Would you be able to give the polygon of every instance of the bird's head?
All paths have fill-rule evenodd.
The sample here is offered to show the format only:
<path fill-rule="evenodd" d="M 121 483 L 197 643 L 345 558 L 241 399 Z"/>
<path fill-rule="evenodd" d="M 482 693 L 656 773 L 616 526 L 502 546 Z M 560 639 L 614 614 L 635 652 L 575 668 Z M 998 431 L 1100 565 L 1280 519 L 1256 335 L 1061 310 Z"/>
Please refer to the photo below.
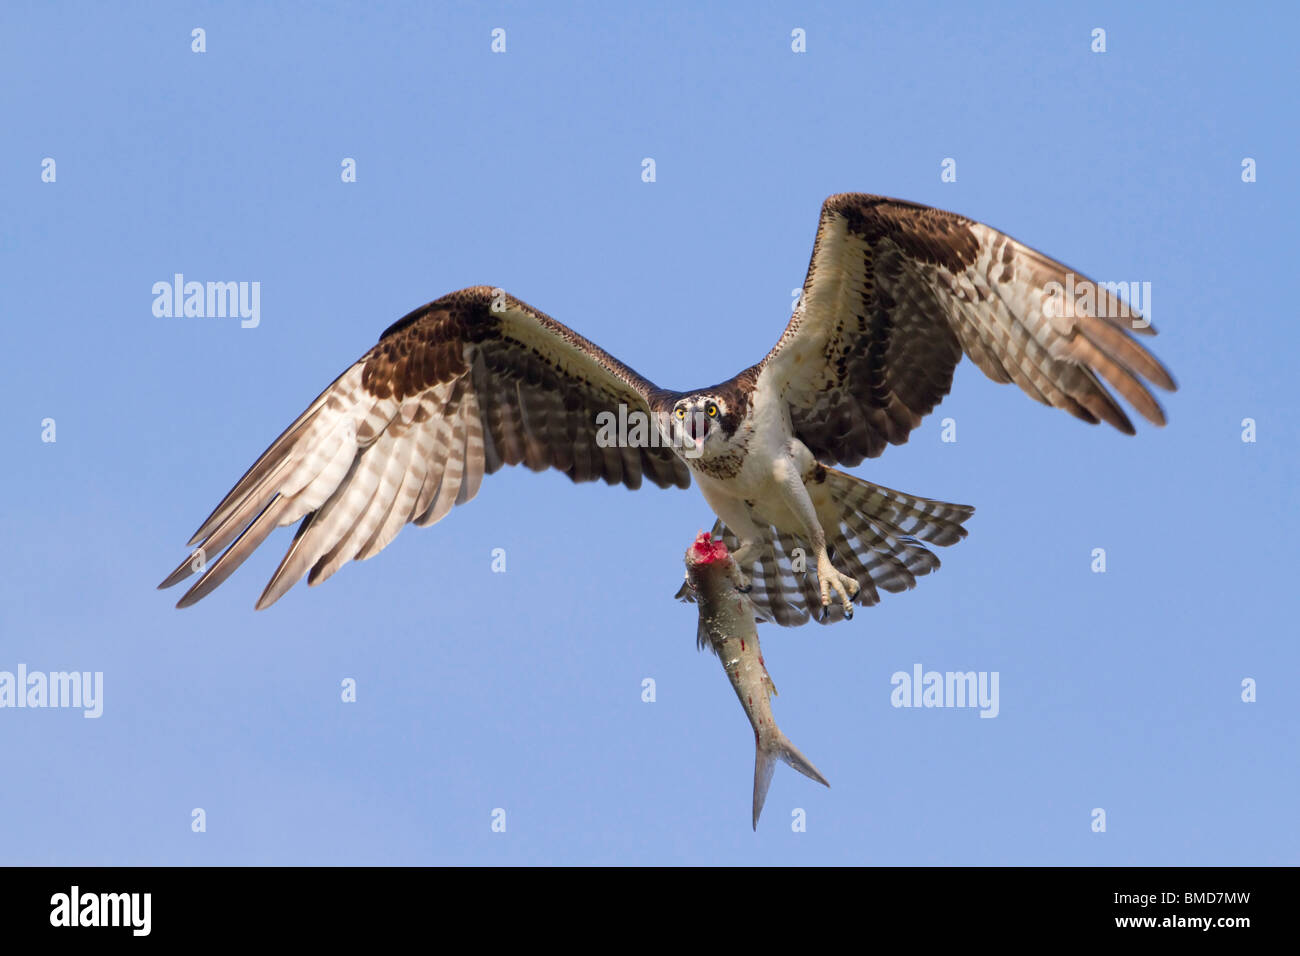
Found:
<path fill-rule="evenodd" d="M 727 401 L 720 396 L 709 393 L 695 393 L 683 397 L 676 402 L 672 410 L 672 426 L 681 445 L 689 457 L 706 454 L 727 440 L 728 430 L 723 425 L 730 420 Z"/>

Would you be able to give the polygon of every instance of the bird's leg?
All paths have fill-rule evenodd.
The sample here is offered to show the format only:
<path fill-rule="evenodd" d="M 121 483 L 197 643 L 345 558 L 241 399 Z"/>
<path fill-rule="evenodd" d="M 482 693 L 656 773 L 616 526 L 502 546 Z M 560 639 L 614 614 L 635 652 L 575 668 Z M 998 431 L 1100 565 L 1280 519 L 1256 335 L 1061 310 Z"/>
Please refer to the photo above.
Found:
<path fill-rule="evenodd" d="M 856 579 L 837 571 L 831 563 L 826 550 L 824 532 L 814 542 L 820 588 L 821 602 L 824 608 L 830 606 L 830 593 L 832 589 L 840 599 L 846 618 L 850 619 L 854 616 L 852 600 L 860 588 Z"/>
<path fill-rule="evenodd" d="M 757 556 L 759 545 L 757 541 L 742 539 L 738 548 L 732 553 L 734 570 L 733 575 L 733 581 L 737 589 L 744 593 L 749 593 L 752 589 L 751 573 L 753 564 Z"/>
<path fill-rule="evenodd" d="M 826 536 L 802 477 L 803 470 L 793 457 L 784 457 L 776 463 L 775 476 L 785 503 L 803 526 L 806 539 L 811 543 L 816 561 L 822 607 L 830 606 L 832 590 L 837 595 L 848 620 L 853 616 L 852 600 L 859 590 L 859 583 L 850 576 L 842 574 L 834 568 L 827 553 Z"/>

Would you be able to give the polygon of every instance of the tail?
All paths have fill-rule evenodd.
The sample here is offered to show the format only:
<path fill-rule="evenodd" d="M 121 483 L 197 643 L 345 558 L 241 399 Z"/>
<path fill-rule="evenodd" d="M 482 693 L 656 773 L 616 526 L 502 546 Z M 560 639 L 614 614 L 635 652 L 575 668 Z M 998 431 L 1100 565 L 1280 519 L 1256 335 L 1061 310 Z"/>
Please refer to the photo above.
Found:
<path fill-rule="evenodd" d="M 799 772 L 829 788 L 830 784 L 816 768 L 779 729 L 773 727 L 769 739 L 757 741 L 753 802 L 753 828 L 756 832 L 758 819 L 762 811 L 778 757 Z"/>
<path fill-rule="evenodd" d="M 817 511 L 827 535 L 829 556 L 836 567 L 856 579 L 861 587 L 853 602 L 861 607 L 877 604 L 881 591 L 899 593 L 915 586 L 918 578 L 929 574 L 940 566 L 940 559 L 924 545 L 951 546 L 968 534 L 962 525 L 974 512 L 973 507 L 915 496 L 871 483 L 827 467 L 824 483 L 828 493 L 821 496 Z"/>
<path fill-rule="evenodd" d="M 909 494 L 863 480 L 833 468 L 827 468 L 823 482 L 829 492 L 826 507 L 819 503 L 818 515 L 829 537 L 844 537 L 846 533 L 862 538 L 862 542 L 893 551 L 896 545 L 895 537 L 941 546 L 957 544 L 966 534 L 965 522 L 975 511 L 974 507 Z M 815 476 L 809 490 L 815 489 Z"/>

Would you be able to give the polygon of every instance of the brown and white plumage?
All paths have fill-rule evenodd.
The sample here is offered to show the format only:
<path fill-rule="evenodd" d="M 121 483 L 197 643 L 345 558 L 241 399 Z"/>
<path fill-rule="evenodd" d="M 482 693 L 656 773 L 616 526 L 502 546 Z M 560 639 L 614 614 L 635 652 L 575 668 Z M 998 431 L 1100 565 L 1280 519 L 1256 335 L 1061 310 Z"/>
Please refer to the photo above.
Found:
<path fill-rule="evenodd" d="M 1014 382 L 1032 397 L 1093 424 L 1104 421 L 1129 434 L 1135 429 L 1108 386 L 1156 425 L 1165 419 L 1147 384 L 1174 389 L 1170 374 L 1130 334 L 1154 335 L 1148 324 L 1124 316 L 1117 299 L 1098 286 L 1093 309 L 1076 302 L 1075 314 L 1052 314 L 1046 306 L 1051 283 L 1067 284 L 1069 269 L 986 225 L 926 206 L 866 194 L 841 194 L 825 201 L 802 297 L 783 335 L 766 358 L 712 389 L 680 393 L 659 388 L 568 328 L 498 289 L 477 287 L 446 295 L 398 321 L 271 445 L 189 541 L 197 550 L 159 585 L 165 588 L 203 572 L 177 606 L 196 603 L 226 579 L 276 527 L 300 522 L 293 542 L 256 606 L 268 607 L 304 575 L 317 584 L 350 560 L 373 557 L 408 523 L 431 524 L 476 495 L 483 478 L 506 464 L 557 469 L 575 481 L 687 487 L 693 477 L 720 520 L 714 532 L 726 539 L 760 612 L 782 624 L 838 620 L 879 599 L 879 591 L 905 590 L 940 564 L 928 547 L 959 541 L 973 509 L 882 488 L 825 466 L 854 465 L 902 442 L 947 393 L 963 352 L 997 382 Z M 660 417 L 680 443 L 605 448 L 598 440 L 597 415 L 621 408 Z M 796 552 L 809 560 L 806 572 L 792 567 Z"/>
<path fill-rule="evenodd" d="M 1104 287 L 1097 286 L 1103 316 L 1047 317 L 1048 283 L 1066 284 L 1070 269 L 994 229 L 955 214 L 912 203 L 860 193 L 831 196 L 823 206 L 812 257 L 798 309 L 778 343 L 759 366 L 761 386 L 768 378 L 788 403 L 795 433 L 823 463 L 851 465 L 880 454 L 888 443 L 900 444 L 950 390 L 954 370 L 964 351 L 993 381 L 1016 383 L 1033 399 L 1060 408 L 1089 423 L 1104 421 L 1131 435 L 1135 429 L 1102 379 L 1156 425 L 1166 420 L 1143 379 L 1168 390 L 1176 387 L 1170 375 L 1129 333 L 1155 335 L 1148 323 L 1115 317 L 1126 310 Z"/>
<path fill-rule="evenodd" d="M 290 548 L 258 602 L 259 609 L 271 605 L 307 572 L 312 585 L 325 579 L 348 560 L 369 558 L 384 548 L 407 522 L 430 525 L 477 494 L 483 477 L 506 465 L 523 464 L 534 470 L 558 469 L 576 482 L 598 480 L 638 489 L 644 478 L 661 487 L 690 485 L 689 470 L 667 447 L 599 447 L 594 423 L 597 413 L 624 405 L 645 410 L 655 388 L 639 375 L 563 325 L 499 290 L 479 286 L 453 293 L 412 312 L 387 330 L 367 354 L 348 369 L 270 446 L 204 522 L 189 543 L 203 552 L 200 562 L 188 557 L 160 586 L 171 587 L 211 561 L 177 606 L 193 605 L 227 578 L 275 527 L 302 521 Z"/>

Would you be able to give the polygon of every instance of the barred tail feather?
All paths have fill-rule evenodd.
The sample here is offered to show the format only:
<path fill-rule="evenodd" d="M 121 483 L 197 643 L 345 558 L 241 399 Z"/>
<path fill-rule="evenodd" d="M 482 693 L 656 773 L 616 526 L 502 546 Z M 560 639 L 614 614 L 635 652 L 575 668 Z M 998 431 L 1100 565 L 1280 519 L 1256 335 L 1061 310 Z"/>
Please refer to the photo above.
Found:
<path fill-rule="evenodd" d="M 973 507 L 919 497 L 874 484 L 833 468 L 826 468 L 826 478 L 833 500 L 842 507 L 842 515 L 850 519 L 856 517 L 866 522 L 880 522 L 905 535 L 940 546 L 952 545 L 968 534 L 962 525 L 975 512 Z"/>
<path fill-rule="evenodd" d="M 880 591 L 895 593 L 915 587 L 917 579 L 939 568 L 940 560 L 926 545 L 949 546 L 967 536 L 963 524 L 974 512 L 974 507 L 918 497 L 869 482 L 827 467 L 819 487 L 810 485 L 827 538 L 828 555 L 838 569 L 856 578 L 860 588 L 852 603 L 865 608 L 880 602 Z M 845 619 L 843 609 L 837 602 L 822 608 L 814 557 L 808 541 L 770 526 L 762 528 L 762 549 L 751 571 L 753 604 L 761 620 L 771 620 L 781 626 L 800 626 L 811 617 L 824 625 Z M 711 532 L 733 551 L 740 546 L 737 537 L 719 520 Z M 679 599 L 691 601 L 690 589 L 684 588 L 676 594 Z"/>

